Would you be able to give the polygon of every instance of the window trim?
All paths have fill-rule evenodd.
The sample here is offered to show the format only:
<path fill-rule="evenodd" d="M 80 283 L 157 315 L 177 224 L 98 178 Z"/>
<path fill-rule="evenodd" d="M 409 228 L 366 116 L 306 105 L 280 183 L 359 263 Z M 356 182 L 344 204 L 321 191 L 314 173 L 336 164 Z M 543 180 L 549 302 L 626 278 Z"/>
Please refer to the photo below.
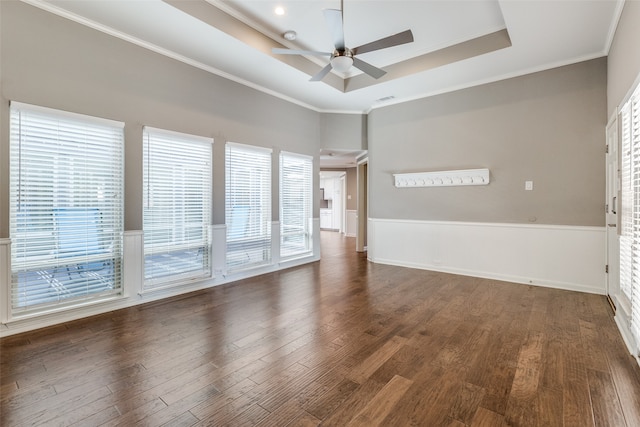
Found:
<path fill-rule="evenodd" d="M 142 261 L 143 279 L 141 294 L 206 279 L 213 277 L 212 245 L 211 232 L 213 197 L 213 147 L 214 142 L 213 138 L 179 132 L 147 126 L 143 126 L 143 133 L 143 242 L 143 257 Z M 149 167 L 146 154 L 151 140 L 154 136 L 160 138 L 173 139 L 185 144 L 195 144 L 208 147 L 208 168 L 199 170 L 206 170 L 208 179 L 207 187 L 204 191 L 205 204 L 201 207 L 204 216 L 202 225 L 205 229 L 203 261 L 203 271 L 185 271 L 174 274 L 148 278 L 146 273 L 147 257 L 153 250 L 145 247 L 145 219 L 147 211 L 148 186 L 147 177 Z M 193 247 L 191 242 L 181 245 L 185 248 Z M 175 243 L 171 247 L 176 248 Z"/>
<path fill-rule="evenodd" d="M 640 345 L 640 84 L 637 84 L 626 98 L 618 112 L 618 118 L 620 125 L 619 135 L 621 148 L 621 189 L 622 197 L 621 204 L 622 208 L 619 220 L 621 224 L 620 249 L 620 294 L 627 299 L 630 304 L 629 323 L 630 332 L 634 336 L 637 346 Z M 637 347 L 636 354 L 640 351 Z M 625 189 L 625 185 L 631 188 Z"/>
<path fill-rule="evenodd" d="M 124 123 L 119 121 L 14 101 L 9 101 L 9 198 L 11 206 L 9 214 L 11 248 L 10 252 L 11 264 L 8 273 L 6 315 L 8 321 L 27 318 L 122 298 L 125 294 L 123 275 L 124 228 Z M 57 252 L 34 257 L 28 255 L 20 267 L 16 266 L 19 212 L 25 185 L 27 192 L 32 185 L 22 165 L 25 160 L 24 151 L 23 112 L 46 116 L 41 120 L 53 122 L 60 122 L 62 126 L 85 130 L 93 125 L 104 128 L 111 128 L 105 144 L 115 156 L 109 159 L 102 169 L 94 169 L 96 175 L 115 166 L 121 173 L 113 175 L 113 170 L 107 171 L 112 177 L 107 181 L 108 189 L 115 192 L 116 197 L 103 204 L 78 204 L 78 196 L 82 202 L 87 200 L 86 180 L 80 182 L 81 190 L 72 191 L 73 196 L 70 200 L 54 201 L 62 183 L 57 179 L 50 182 L 54 193 L 51 202 L 45 201 L 39 211 L 50 218 L 43 225 L 50 228 L 55 240 L 49 247 L 58 247 Z M 15 294 L 17 285 L 13 278 L 19 272 L 46 272 L 67 269 L 69 283 L 59 282 L 55 275 L 46 280 L 64 284 L 64 292 L 72 295 L 53 300 L 16 305 Z M 98 235 L 78 238 L 81 234 L 75 232 L 86 214 L 86 221 L 102 221 L 104 216 L 89 218 L 90 212 L 95 209 L 100 214 L 107 212 L 108 229 L 97 228 Z M 105 260 L 112 263 L 107 278 L 112 288 L 98 291 L 96 285 L 87 276 L 94 274 L 85 269 Z M 80 138 L 72 138 L 68 132 L 60 138 L 50 132 L 42 137 L 46 140 L 58 138 L 64 151 L 40 150 L 41 152 L 61 156 L 73 151 L 70 144 L 88 144 Z M 90 252 L 91 238 L 100 239 L 109 237 L 107 248 L 98 254 Z M 60 254 L 60 233 L 65 229 L 75 230 L 66 240 L 68 257 Z M 82 170 L 92 151 L 87 151 L 81 156 L 64 159 L 79 164 L 78 171 Z M 19 117 L 19 131 L 14 132 L 14 113 Z M 82 288 L 83 282 L 87 293 L 76 292 Z M 96 138 L 100 134 L 99 130 L 97 134 L 83 133 Z M 71 278 L 75 271 L 82 279 Z M 63 220 L 62 214 L 66 215 L 65 223 L 54 222 Z M 37 265 L 37 269 L 30 267 L 31 261 Z M 105 206 L 110 209 L 100 212 Z M 35 119 L 31 126 L 38 124 Z M 65 212 L 73 214 L 70 218 Z"/>
<path fill-rule="evenodd" d="M 269 265 L 273 262 L 273 256 L 271 247 L 273 239 L 272 225 L 273 211 L 272 207 L 273 187 L 272 177 L 273 171 L 273 150 L 269 148 L 227 141 L 225 147 L 225 210 L 226 238 L 225 267 L 228 272 L 235 272 L 257 268 Z M 230 187 L 230 179 L 231 175 L 229 154 L 230 150 L 236 150 L 268 156 L 268 161 L 264 162 L 265 166 L 269 166 L 267 171 L 262 171 L 265 175 L 265 180 L 262 184 L 267 184 L 268 191 L 268 195 L 259 194 L 259 199 L 264 198 L 263 202 L 267 205 L 267 210 L 258 212 L 257 215 L 267 217 L 263 221 L 259 222 L 259 227 L 263 226 L 267 232 L 258 237 L 264 241 L 252 246 L 250 240 L 255 238 L 238 239 L 230 240 L 230 234 L 232 231 L 233 216 L 231 211 L 230 200 L 236 194 L 231 194 Z M 263 252 L 263 258 L 259 261 L 240 263 L 235 265 L 230 260 L 230 255 L 234 252 L 229 249 L 231 245 L 236 245 L 240 248 L 235 252 L 239 252 L 241 248 L 246 249 L 247 257 L 251 260 L 249 253 L 251 249 Z M 254 212 L 248 211 L 249 218 L 245 218 L 249 226 L 252 222 L 251 217 Z"/>
<path fill-rule="evenodd" d="M 281 151 L 279 158 L 279 208 L 280 230 L 280 246 L 279 250 L 280 254 L 280 260 L 285 261 L 308 256 L 313 253 L 313 227 L 312 223 L 313 219 L 313 157 L 307 155 L 285 151 Z M 287 225 L 285 222 L 285 216 L 283 203 L 284 199 L 283 170 L 284 157 L 288 157 L 301 160 L 309 163 L 309 170 L 307 194 L 309 198 L 305 207 L 308 211 L 308 215 L 305 219 L 305 224 L 304 237 L 306 246 L 305 250 L 294 253 L 283 255 L 284 240 L 285 236 L 284 229 Z"/>

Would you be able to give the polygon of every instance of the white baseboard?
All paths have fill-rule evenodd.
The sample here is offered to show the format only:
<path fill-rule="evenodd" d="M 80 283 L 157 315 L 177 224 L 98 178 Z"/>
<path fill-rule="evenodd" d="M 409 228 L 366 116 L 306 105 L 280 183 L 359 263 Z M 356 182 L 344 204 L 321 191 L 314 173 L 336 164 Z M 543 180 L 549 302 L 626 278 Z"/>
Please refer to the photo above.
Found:
<path fill-rule="evenodd" d="M 599 294 L 605 294 L 605 227 L 592 227 L 516 224 L 470 223 L 404 220 L 368 219 L 368 258 L 374 262 L 528 284 Z"/>
<path fill-rule="evenodd" d="M 623 314 L 621 317 L 620 313 L 616 313 L 614 317 L 615 322 L 619 330 L 624 342 L 628 349 L 629 353 L 635 356 L 638 354 L 638 346 L 634 337 L 630 330 L 629 323 L 628 319 Z"/>

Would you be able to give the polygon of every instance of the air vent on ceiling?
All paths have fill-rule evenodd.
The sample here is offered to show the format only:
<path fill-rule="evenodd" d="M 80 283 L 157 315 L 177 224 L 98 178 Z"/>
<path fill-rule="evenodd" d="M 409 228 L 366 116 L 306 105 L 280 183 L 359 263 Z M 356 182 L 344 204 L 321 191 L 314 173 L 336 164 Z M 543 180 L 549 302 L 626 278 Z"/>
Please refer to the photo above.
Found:
<path fill-rule="evenodd" d="M 396 98 L 395 97 L 395 96 L 390 95 L 392 96 L 387 96 L 376 100 L 375 102 L 383 102 L 388 101 Z"/>

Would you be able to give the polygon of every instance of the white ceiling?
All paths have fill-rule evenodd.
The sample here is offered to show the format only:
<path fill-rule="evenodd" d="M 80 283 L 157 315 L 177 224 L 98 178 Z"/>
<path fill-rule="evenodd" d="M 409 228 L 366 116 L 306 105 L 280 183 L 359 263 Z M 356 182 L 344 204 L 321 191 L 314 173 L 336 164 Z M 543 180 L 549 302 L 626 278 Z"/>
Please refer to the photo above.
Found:
<path fill-rule="evenodd" d="M 622 0 L 348 0 L 343 3 L 346 46 L 353 47 L 409 29 L 413 31 L 415 41 L 410 44 L 363 54 L 359 58 L 390 72 L 378 81 L 357 71 L 342 75 L 331 74 L 322 82 L 309 82 L 309 78 L 327 63 L 328 58 L 275 55 L 271 53 L 272 46 L 324 51 L 332 51 L 332 41 L 321 11 L 326 8 L 340 9 L 339 0 L 23 0 L 29 3 L 203 69 L 321 112 L 366 112 L 376 107 L 432 95 L 607 55 L 623 4 Z M 299 36 L 295 42 L 284 41 L 281 34 L 287 30 L 295 30 Z M 283 6 L 286 14 L 278 17 L 274 12 L 275 6 Z M 501 31 L 501 42 L 486 37 Z M 486 53 L 473 56 L 479 42 Z M 503 46 L 506 32 L 511 45 Z"/>

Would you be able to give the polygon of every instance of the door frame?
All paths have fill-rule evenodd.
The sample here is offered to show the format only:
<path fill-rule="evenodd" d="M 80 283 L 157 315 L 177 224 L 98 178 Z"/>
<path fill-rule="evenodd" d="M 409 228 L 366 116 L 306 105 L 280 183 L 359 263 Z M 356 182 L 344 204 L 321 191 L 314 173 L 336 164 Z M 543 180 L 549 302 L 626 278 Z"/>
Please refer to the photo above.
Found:
<path fill-rule="evenodd" d="M 368 157 L 367 157 L 357 162 L 357 218 L 356 241 L 356 252 L 363 252 L 367 251 L 367 235 L 369 204 L 368 190 L 369 186 L 368 179 Z"/>
<path fill-rule="evenodd" d="M 619 214 L 621 205 L 620 194 L 621 171 L 620 166 L 620 147 L 618 114 L 617 109 L 606 125 L 606 152 L 605 156 L 606 174 L 606 199 L 605 204 L 606 208 L 605 227 L 606 239 L 605 258 L 606 266 L 605 285 L 606 293 L 615 312 L 620 292 L 620 227 Z"/>

